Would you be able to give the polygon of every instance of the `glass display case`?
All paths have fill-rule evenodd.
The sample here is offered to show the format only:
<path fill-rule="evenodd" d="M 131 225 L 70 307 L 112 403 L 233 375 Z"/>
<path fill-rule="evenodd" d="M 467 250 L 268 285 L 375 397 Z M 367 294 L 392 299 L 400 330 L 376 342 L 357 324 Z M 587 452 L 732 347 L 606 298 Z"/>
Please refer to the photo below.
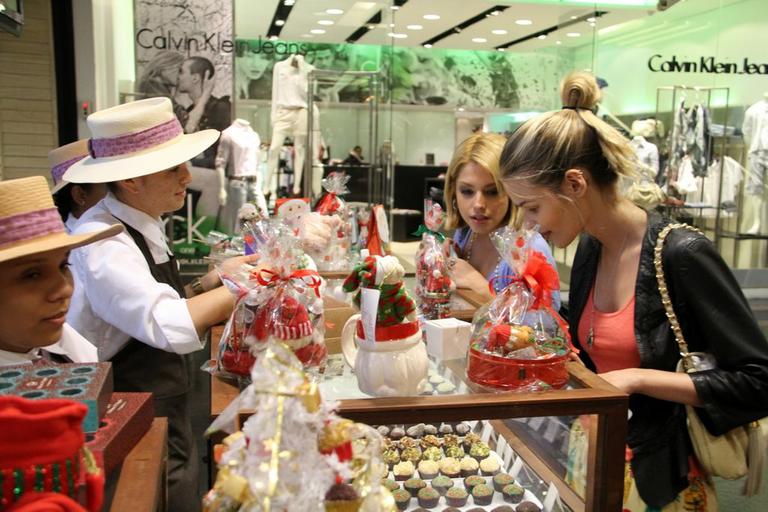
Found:
<path fill-rule="evenodd" d="M 627 432 L 628 397 L 576 362 L 568 362 L 569 381 L 564 389 L 533 393 L 495 393 L 482 389 L 467 379 L 464 359 L 446 361 L 430 359 L 430 390 L 418 396 L 373 398 L 359 391 L 355 375 L 338 354 L 332 354 L 320 382 L 321 394 L 325 400 L 339 401 L 339 414 L 352 420 L 393 429 L 399 427 L 405 432 L 419 424 L 436 426 L 465 424 L 484 441 L 500 463 L 499 471 L 510 475 L 525 489 L 525 496 L 544 510 L 592 511 L 620 511 L 623 495 L 625 443 Z M 567 477 L 570 426 L 576 418 L 588 415 L 592 426 L 587 433 L 584 488 L 576 490 Z M 212 400 L 211 415 L 214 419 L 238 394 L 238 388 L 215 378 L 212 382 Z M 502 494 L 496 490 L 487 511 L 501 503 Z M 448 505 L 442 496 L 436 509 L 441 510 Z M 458 508 L 468 510 L 474 506 L 471 496 L 466 506 Z M 413 499 L 408 509 L 418 508 L 417 500 Z M 242 421 L 253 411 L 241 411 Z M 489 474 L 485 481 L 492 483 Z"/>

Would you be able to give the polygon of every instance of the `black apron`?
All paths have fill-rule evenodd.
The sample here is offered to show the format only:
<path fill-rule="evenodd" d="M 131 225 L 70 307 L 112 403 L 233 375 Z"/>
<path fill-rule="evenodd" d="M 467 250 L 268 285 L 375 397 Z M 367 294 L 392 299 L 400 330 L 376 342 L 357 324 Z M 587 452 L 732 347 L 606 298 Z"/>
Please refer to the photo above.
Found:
<path fill-rule="evenodd" d="M 199 462 L 196 443 L 191 428 L 188 405 L 188 394 L 191 388 L 188 370 L 191 357 L 157 349 L 133 338 L 112 358 L 115 391 L 128 392 L 153 392 L 155 416 L 168 418 L 168 511 L 197 511 L 201 509 L 201 501 L 198 488 Z M 186 295 L 180 278 L 176 259 L 171 255 L 168 263 L 156 264 L 143 235 L 126 223 L 121 221 L 143 255 L 156 282 L 169 284 L 183 299 Z"/>

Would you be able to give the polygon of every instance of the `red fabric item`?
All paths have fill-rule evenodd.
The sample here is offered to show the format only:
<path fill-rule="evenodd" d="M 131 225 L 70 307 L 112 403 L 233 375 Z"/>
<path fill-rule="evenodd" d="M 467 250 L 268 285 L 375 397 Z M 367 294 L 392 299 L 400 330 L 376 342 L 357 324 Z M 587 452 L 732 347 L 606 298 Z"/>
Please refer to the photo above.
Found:
<path fill-rule="evenodd" d="M 30 400 L 15 396 L 0 396 L 0 423 L 3 432 L 0 436 L 0 469 L 10 469 L 57 462 L 73 457 L 83 447 L 85 439 L 81 424 L 87 412 L 87 406 L 68 400 L 58 399 Z"/>
<path fill-rule="evenodd" d="M 406 322 L 390 326 L 380 327 L 375 327 L 375 342 L 400 341 L 414 335 L 419 331 L 420 327 L 418 321 Z M 358 338 L 365 339 L 364 329 L 361 321 L 359 319 L 357 322 L 356 330 Z"/>
<path fill-rule="evenodd" d="M 539 309 L 547 306 L 551 306 L 551 292 L 559 289 L 559 280 L 557 272 L 547 260 L 543 254 L 537 251 L 531 251 L 521 277 L 527 284 L 535 299 L 531 309 Z"/>
<path fill-rule="evenodd" d="M 340 209 L 341 203 L 336 194 L 332 192 L 328 192 L 323 196 L 317 204 L 315 208 L 316 211 L 324 215 L 331 215 L 335 213 Z"/>
<path fill-rule="evenodd" d="M 375 211 L 372 210 L 371 213 L 368 225 L 368 235 L 367 248 L 370 256 L 376 255 L 383 256 L 385 255 L 377 224 Z"/>
<path fill-rule="evenodd" d="M 49 492 L 45 493 L 28 492 L 23 495 L 19 501 L 6 510 L 9 512 L 86 512 L 88 511 L 75 501 L 67 496 L 62 494 Z"/>

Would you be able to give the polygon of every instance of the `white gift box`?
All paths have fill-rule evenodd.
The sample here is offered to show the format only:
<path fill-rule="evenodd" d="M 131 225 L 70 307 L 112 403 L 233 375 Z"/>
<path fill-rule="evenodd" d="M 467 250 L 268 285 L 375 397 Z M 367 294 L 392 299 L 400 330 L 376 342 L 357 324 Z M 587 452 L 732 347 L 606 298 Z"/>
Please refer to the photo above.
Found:
<path fill-rule="evenodd" d="M 424 323 L 426 333 L 427 347 L 428 354 L 436 358 L 446 360 L 462 358 L 466 357 L 471 331 L 471 324 L 454 318 L 445 318 L 447 319 L 429 320 Z"/>

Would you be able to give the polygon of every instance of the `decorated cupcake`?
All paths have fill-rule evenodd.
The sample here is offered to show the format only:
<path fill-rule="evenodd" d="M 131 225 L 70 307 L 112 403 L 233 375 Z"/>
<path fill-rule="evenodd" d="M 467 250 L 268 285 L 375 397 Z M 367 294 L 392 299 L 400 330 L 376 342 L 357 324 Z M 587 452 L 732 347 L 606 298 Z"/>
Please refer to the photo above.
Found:
<path fill-rule="evenodd" d="M 393 469 L 393 473 L 396 481 L 404 481 L 409 479 L 413 477 L 415 470 L 414 464 L 410 461 L 404 461 L 395 465 Z"/>
<path fill-rule="evenodd" d="M 466 505 L 468 498 L 468 494 L 466 490 L 459 487 L 455 487 L 448 489 L 445 495 L 446 501 L 447 504 L 454 507 L 462 507 Z"/>
<path fill-rule="evenodd" d="M 397 508 L 402 511 L 407 509 L 409 507 L 412 496 L 409 492 L 403 489 L 397 489 L 392 492 Z"/>
<path fill-rule="evenodd" d="M 400 454 L 396 448 L 389 448 L 382 453 L 382 461 L 387 464 L 390 469 L 392 468 L 401 461 Z"/>
<path fill-rule="evenodd" d="M 447 457 L 443 459 L 439 462 L 440 468 L 440 472 L 444 475 L 450 478 L 456 478 L 460 476 L 460 466 L 458 461 L 454 458 Z"/>
<path fill-rule="evenodd" d="M 501 505 L 497 507 L 496 507 L 491 510 L 491 512 L 514 512 L 514 510 L 511 506 L 505 505 Z"/>
<path fill-rule="evenodd" d="M 390 433 L 390 428 L 385 425 L 381 425 L 376 428 L 378 432 L 381 436 L 386 438 Z"/>
<path fill-rule="evenodd" d="M 436 435 L 438 432 L 437 426 L 436 426 L 432 424 L 426 424 L 425 427 L 424 431 L 425 435 Z"/>
<path fill-rule="evenodd" d="M 425 488 L 427 485 L 425 481 L 419 478 L 412 478 L 405 481 L 403 485 L 404 485 L 404 489 L 411 493 L 412 496 L 414 497 L 418 494 L 419 490 Z"/>
<path fill-rule="evenodd" d="M 472 445 L 469 451 L 469 455 L 480 461 L 485 458 L 489 456 L 490 452 L 488 445 L 482 442 L 479 442 Z"/>
<path fill-rule="evenodd" d="M 502 492 L 502 489 L 506 486 L 514 483 L 514 479 L 511 475 L 504 473 L 497 473 L 492 480 L 494 489 L 498 492 Z"/>
<path fill-rule="evenodd" d="M 448 489 L 452 488 L 454 486 L 454 482 L 451 478 L 441 475 L 432 480 L 431 484 L 434 489 L 441 495 L 445 495 Z"/>
<path fill-rule="evenodd" d="M 429 446 L 423 450 L 421 457 L 422 457 L 422 460 L 437 461 L 443 458 L 443 454 L 440 448 L 435 446 Z"/>
<path fill-rule="evenodd" d="M 405 435 L 405 430 L 401 427 L 393 427 L 389 433 L 389 437 L 394 440 L 398 440 L 402 439 Z"/>
<path fill-rule="evenodd" d="M 480 476 L 473 475 L 465 478 L 464 481 L 464 485 L 467 491 L 471 493 L 472 489 L 477 485 L 484 484 L 486 483 L 486 479 Z"/>
<path fill-rule="evenodd" d="M 451 424 L 443 423 L 439 428 L 439 432 L 441 435 L 452 434 L 454 433 L 454 430 Z"/>
<path fill-rule="evenodd" d="M 473 457 L 466 456 L 461 459 L 460 464 L 460 468 L 461 476 L 464 477 L 475 475 L 478 473 L 479 466 L 478 462 Z"/>
<path fill-rule="evenodd" d="M 428 509 L 434 508 L 437 504 L 440 496 L 438 492 L 434 489 L 430 488 L 423 488 L 418 491 L 418 501 L 419 505 Z"/>
<path fill-rule="evenodd" d="M 452 458 L 461 459 L 465 456 L 465 452 L 462 446 L 456 444 L 451 446 L 447 446 L 445 449 L 445 455 Z"/>
<path fill-rule="evenodd" d="M 533 502 L 529 501 L 523 501 L 516 506 L 516 512 L 541 512 L 541 508 Z"/>
<path fill-rule="evenodd" d="M 473 444 L 481 442 L 481 438 L 473 432 L 468 432 L 470 433 L 466 434 L 463 440 L 463 445 L 465 450 L 469 450 Z"/>
<path fill-rule="evenodd" d="M 500 468 L 499 462 L 496 457 L 490 456 L 480 461 L 480 470 L 482 475 L 487 476 L 492 476 L 499 472 Z"/>
<path fill-rule="evenodd" d="M 400 484 L 393 479 L 387 478 L 386 479 L 382 479 L 381 484 L 382 486 L 386 488 L 390 491 L 394 491 L 400 488 Z"/>
<path fill-rule="evenodd" d="M 359 508 L 361 500 L 357 492 L 350 484 L 334 484 L 328 491 L 325 496 L 325 508 L 326 512 L 356 512 Z"/>
<path fill-rule="evenodd" d="M 524 489 L 520 486 L 514 483 L 510 483 L 502 488 L 503 499 L 507 502 L 512 503 L 520 503 L 524 495 Z"/>
<path fill-rule="evenodd" d="M 466 423 L 463 422 L 459 424 L 454 428 L 456 434 L 463 436 L 464 436 L 470 432 L 470 426 Z"/>
<path fill-rule="evenodd" d="M 417 446 L 409 446 L 411 447 L 405 448 L 401 451 L 400 456 L 401 460 L 406 461 L 410 461 L 416 465 L 422 458 L 422 453 L 421 449 Z"/>
<path fill-rule="evenodd" d="M 440 439 L 435 435 L 431 434 L 427 434 L 421 440 L 421 444 L 424 449 L 431 447 L 441 447 L 442 443 Z"/>
<path fill-rule="evenodd" d="M 480 484 L 473 487 L 471 493 L 472 494 L 474 503 L 477 505 L 485 506 L 490 504 L 492 500 L 494 492 L 493 488 L 485 484 Z"/>
<path fill-rule="evenodd" d="M 442 510 L 444 511 L 441 512 L 460 512 L 462 511 L 458 508 L 454 507 L 448 507 Z"/>
<path fill-rule="evenodd" d="M 438 463 L 432 460 L 421 460 L 418 465 L 419 476 L 423 479 L 433 479 L 438 475 L 439 471 L 439 467 Z"/>

